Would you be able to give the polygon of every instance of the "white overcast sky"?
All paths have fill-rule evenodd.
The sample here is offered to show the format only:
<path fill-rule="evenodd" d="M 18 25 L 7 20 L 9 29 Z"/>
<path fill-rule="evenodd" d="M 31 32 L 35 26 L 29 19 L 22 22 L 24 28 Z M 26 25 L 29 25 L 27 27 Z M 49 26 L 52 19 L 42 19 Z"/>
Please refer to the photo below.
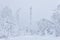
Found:
<path fill-rule="evenodd" d="M 13 10 L 13 13 L 15 13 L 17 9 L 21 8 L 21 12 L 20 11 L 21 15 L 22 15 L 25 17 L 26 16 L 27 17 L 28 15 L 27 14 L 29 14 L 29 9 L 32 5 L 33 21 L 35 22 L 35 21 L 40 20 L 40 18 L 46 18 L 49 19 L 52 14 L 53 11 L 52 10 L 54 10 L 57 6 L 59 4 L 59 0 L 0 0 L 0 10 L 6 6 L 10 7 Z M 25 13 L 27 13 L 25 14 Z M 24 16 L 24 15 L 26 15 Z M 29 17 L 28 17 L 29 18 Z M 28 20 L 29 20 L 29 19 Z"/>

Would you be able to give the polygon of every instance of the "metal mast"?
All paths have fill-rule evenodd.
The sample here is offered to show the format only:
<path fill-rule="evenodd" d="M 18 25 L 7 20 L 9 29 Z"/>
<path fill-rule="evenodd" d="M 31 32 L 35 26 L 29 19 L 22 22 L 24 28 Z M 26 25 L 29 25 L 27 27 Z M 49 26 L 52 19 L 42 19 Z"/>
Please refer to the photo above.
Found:
<path fill-rule="evenodd" d="M 32 7 L 30 7 L 30 25 L 32 25 Z"/>

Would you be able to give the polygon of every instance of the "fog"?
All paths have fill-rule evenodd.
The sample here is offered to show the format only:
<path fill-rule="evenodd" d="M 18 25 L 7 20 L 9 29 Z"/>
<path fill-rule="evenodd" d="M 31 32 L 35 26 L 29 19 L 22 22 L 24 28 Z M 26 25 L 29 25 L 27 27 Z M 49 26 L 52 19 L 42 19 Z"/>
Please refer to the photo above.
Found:
<path fill-rule="evenodd" d="M 14 26 L 16 28 L 13 30 L 16 31 L 16 33 L 19 33 L 15 30 L 17 28 L 17 30 L 22 27 L 23 31 L 21 34 L 24 34 L 26 30 L 30 30 L 31 31 L 31 29 L 28 29 L 26 27 L 32 28 L 34 30 L 32 31 L 35 34 L 36 33 L 36 34 L 38 34 L 38 30 L 40 32 L 41 30 L 40 29 L 44 30 L 45 29 L 45 26 L 47 27 L 47 25 L 49 25 L 49 27 L 48 28 L 50 28 L 51 27 L 51 29 L 50 30 L 53 29 L 52 27 L 52 25 L 54 25 L 53 27 L 58 26 L 54 24 L 49 21 L 52 21 L 51 17 L 55 11 L 54 10 L 56 10 L 57 9 L 57 7 L 60 4 L 60 0 L 0 0 L 0 13 L 1 13 L 1 10 L 4 13 L 5 12 L 5 10 L 3 11 L 3 8 L 8 7 L 7 10 L 11 9 L 12 10 L 13 15 L 17 19 L 13 22 L 17 24 L 17 26 Z M 40 23 L 39 26 L 36 26 L 37 22 L 40 22 L 41 23 L 42 28 L 39 29 L 40 26 Z M 30 12 L 31 12 L 30 8 L 32 7 L 32 16 L 30 15 Z M 32 22 L 33 25 L 31 27 L 30 22 Z M 57 30 L 59 28 L 57 27 L 57 29 L 56 30 L 58 31 L 57 34 L 58 34 L 58 32 L 60 32 L 59 30 Z M 55 17 L 58 18 L 57 20 L 59 21 L 59 18 L 60 16 L 59 17 Z M 30 20 L 30 16 L 33 18 Z M 14 18 L 11 16 L 12 19 Z M 43 19 L 42 21 L 39 20 Z M 7 24 L 8 26 L 7 27 L 11 25 L 9 25 Z M 17 20 L 17 23 L 15 22 Z M 22 30 L 19 30 L 19 32 Z M 48 24 L 49 22 L 50 24 Z M 58 25 L 59 27 L 60 25 Z M 44 26 L 44 25 L 46 25 Z M 54 31 L 56 31 L 54 30 Z M 29 34 L 27 33 L 27 34 Z M 60 10 L 59 10 L 60 11 Z M 9 12 L 8 12 L 9 13 Z M 4 15 L 4 14 L 3 14 Z M 6 14 L 7 15 L 7 14 Z M 12 14 L 11 14 L 12 15 Z M 57 14 L 58 15 L 58 14 Z M 44 19 L 43 18 L 44 18 Z M 59 24 L 59 23 L 58 23 Z M 2 26 L 1 26 L 2 27 Z M 4 27 L 4 26 L 3 26 Z M 13 27 L 13 26 L 12 26 Z M 7 28 L 8 29 L 8 28 Z M 13 29 L 13 28 L 12 28 Z M 54 28 L 55 29 L 55 28 Z M 5 30 L 5 29 L 4 29 Z M 11 30 L 11 29 L 10 29 Z M 35 30 L 36 29 L 36 30 Z M 47 30 L 47 29 L 46 29 Z M 35 32 L 35 33 L 34 32 Z M 38 36 L 39 37 L 39 36 Z M 18 38 L 19 38 L 19 37 Z"/>
<path fill-rule="evenodd" d="M 12 9 L 13 13 L 15 13 L 17 9 L 21 8 L 20 14 L 21 12 L 26 12 L 26 14 L 22 14 L 26 16 L 27 14 L 29 14 L 30 11 L 29 11 L 30 9 L 29 8 L 32 6 L 32 14 L 33 14 L 33 17 L 32 17 L 34 22 L 41 19 L 40 18 L 44 17 L 43 18 L 46 17 L 46 18 L 50 18 L 51 15 L 51 16 L 54 9 L 54 10 L 59 2 L 59 0 L 0 0 L 0 8 L 1 8 L 0 10 L 6 6 L 10 7 Z M 21 14 L 20 15 L 21 15 Z"/>

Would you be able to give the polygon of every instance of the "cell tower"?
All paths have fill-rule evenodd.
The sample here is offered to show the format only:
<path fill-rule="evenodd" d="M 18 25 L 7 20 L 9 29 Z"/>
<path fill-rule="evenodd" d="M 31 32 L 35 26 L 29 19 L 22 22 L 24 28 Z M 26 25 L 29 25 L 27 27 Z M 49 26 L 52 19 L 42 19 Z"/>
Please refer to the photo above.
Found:
<path fill-rule="evenodd" d="M 32 7 L 30 7 L 30 25 L 32 25 Z"/>

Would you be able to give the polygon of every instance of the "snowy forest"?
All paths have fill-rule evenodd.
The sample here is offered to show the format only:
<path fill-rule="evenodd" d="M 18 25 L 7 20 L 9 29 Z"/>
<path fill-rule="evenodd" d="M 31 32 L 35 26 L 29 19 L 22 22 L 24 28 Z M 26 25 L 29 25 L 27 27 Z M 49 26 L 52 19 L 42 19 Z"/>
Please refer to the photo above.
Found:
<path fill-rule="evenodd" d="M 31 23 L 28 27 L 27 25 L 22 27 L 19 25 L 21 25 L 19 21 L 20 21 L 19 17 L 19 13 L 20 9 L 17 10 L 15 14 L 13 14 L 12 10 L 8 7 L 3 8 L 0 13 L 0 38 L 12 37 L 21 36 L 25 35 L 23 36 L 28 35 L 32 35 L 30 36 L 35 35 L 42 36 L 49 35 L 47 36 L 52 35 L 56 37 L 59 37 L 60 35 L 60 5 L 58 5 L 56 11 L 55 9 L 53 14 L 52 12 L 53 16 L 52 14 L 51 19 L 53 21 L 51 21 L 47 19 L 43 18 L 38 21 L 37 21 L 36 25 L 32 25 Z M 31 19 L 31 18 L 30 17 L 30 19 Z"/>

